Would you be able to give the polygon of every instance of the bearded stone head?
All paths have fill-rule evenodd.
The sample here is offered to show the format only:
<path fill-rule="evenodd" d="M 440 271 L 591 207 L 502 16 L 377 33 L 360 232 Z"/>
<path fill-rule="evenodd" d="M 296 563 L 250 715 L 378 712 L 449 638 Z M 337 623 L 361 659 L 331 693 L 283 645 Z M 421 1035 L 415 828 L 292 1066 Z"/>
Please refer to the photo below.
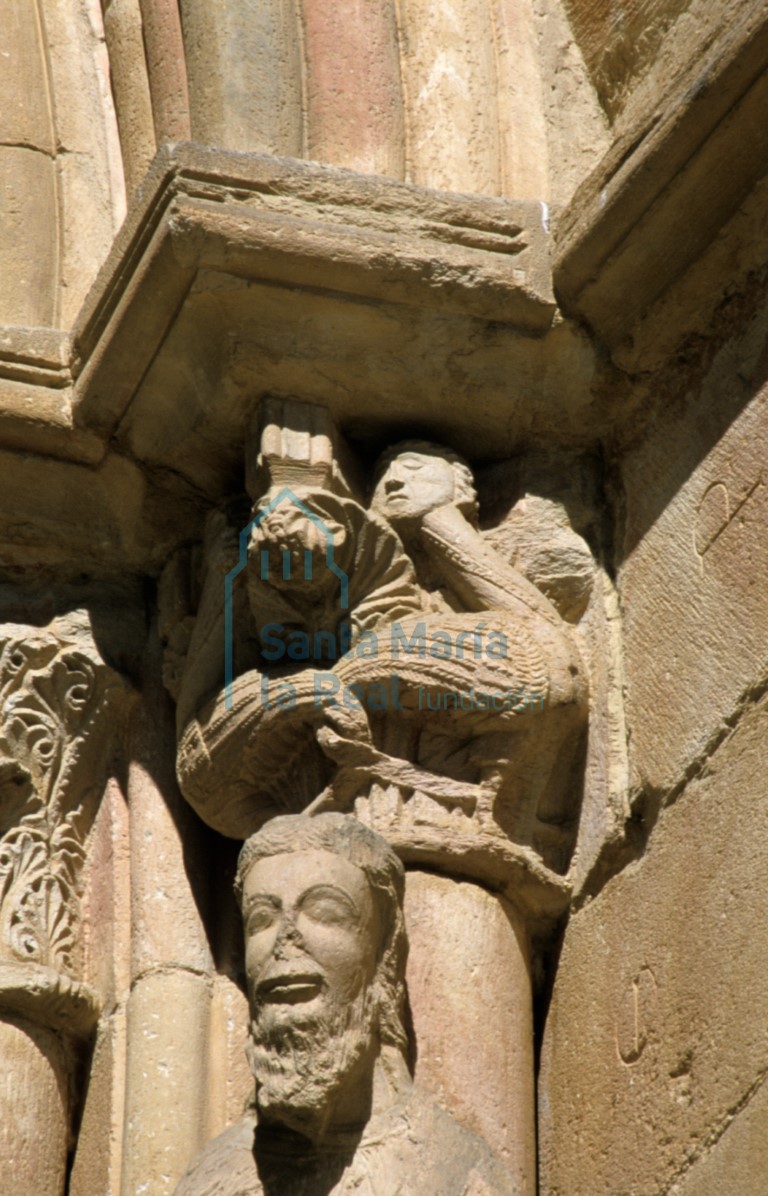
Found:
<path fill-rule="evenodd" d="M 293 815 L 275 818 L 245 843 L 238 863 L 237 886 L 245 927 L 245 957 L 251 1018 L 248 1058 L 256 1083 L 256 1100 L 260 1118 L 281 1123 L 310 1136 L 317 1136 L 351 1077 L 372 1063 L 385 1044 L 406 1052 L 406 1037 L 402 1022 L 406 944 L 402 906 L 404 879 L 402 865 L 384 839 L 347 814 L 327 813 L 312 817 Z"/>

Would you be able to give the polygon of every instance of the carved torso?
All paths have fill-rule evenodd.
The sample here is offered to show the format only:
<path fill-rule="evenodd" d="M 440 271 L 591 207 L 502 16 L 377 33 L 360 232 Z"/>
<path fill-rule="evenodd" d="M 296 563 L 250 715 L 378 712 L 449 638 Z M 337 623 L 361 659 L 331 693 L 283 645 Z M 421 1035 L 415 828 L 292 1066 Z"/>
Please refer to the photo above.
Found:
<path fill-rule="evenodd" d="M 289 1132 L 272 1134 L 268 1141 L 259 1131 L 254 1114 L 249 1114 L 210 1143 L 178 1186 L 175 1196 L 424 1196 L 517 1196 L 517 1187 L 481 1141 L 458 1124 L 431 1101 L 414 1091 L 409 1099 L 372 1118 L 359 1140 L 323 1147 L 313 1147 L 307 1140 Z"/>

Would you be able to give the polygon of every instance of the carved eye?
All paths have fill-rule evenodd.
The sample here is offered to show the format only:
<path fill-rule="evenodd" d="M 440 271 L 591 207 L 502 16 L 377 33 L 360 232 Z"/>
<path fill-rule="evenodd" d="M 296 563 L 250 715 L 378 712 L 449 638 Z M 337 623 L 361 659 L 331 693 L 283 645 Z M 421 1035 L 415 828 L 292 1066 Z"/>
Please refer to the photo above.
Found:
<path fill-rule="evenodd" d="M 248 934 L 254 934 L 269 928 L 274 923 L 277 913 L 276 907 L 272 903 L 266 902 L 261 902 L 251 908 L 248 914 L 246 928 Z"/>
<path fill-rule="evenodd" d="M 316 922 L 328 925 L 340 925 L 353 924 L 357 921 L 355 910 L 348 898 L 338 890 L 322 887 L 310 891 L 302 901 L 301 911 Z"/>

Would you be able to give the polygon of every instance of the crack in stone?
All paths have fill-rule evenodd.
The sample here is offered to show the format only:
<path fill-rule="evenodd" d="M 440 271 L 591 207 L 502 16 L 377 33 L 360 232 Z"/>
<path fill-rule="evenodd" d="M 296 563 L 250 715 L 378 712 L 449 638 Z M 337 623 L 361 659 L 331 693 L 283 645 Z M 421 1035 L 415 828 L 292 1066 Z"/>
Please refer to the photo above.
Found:
<path fill-rule="evenodd" d="M 687 766 L 677 781 L 665 790 L 646 784 L 635 789 L 627 796 L 631 815 L 624 827 L 624 838 L 607 843 L 581 889 L 574 899 L 571 912 L 576 913 L 586 904 L 597 897 L 606 885 L 629 865 L 638 861 L 645 855 L 652 835 L 662 812 L 672 807 L 692 783 L 706 778 L 717 752 L 728 741 L 751 711 L 755 709 L 768 693 L 768 670 L 743 691 L 733 708 L 711 735 L 703 749 Z"/>
<path fill-rule="evenodd" d="M 693 1168 L 700 1160 L 710 1153 L 737 1118 L 748 1106 L 759 1091 L 768 1077 L 768 1069 L 763 1069 L 736 1104 L 727 1110 L 721 1122 L 688 1154 L 684 1163 L 671 1177 L 668 1183 L 658 1191 L 657 1196 L 673 1196 L 677 1185 Z"/>

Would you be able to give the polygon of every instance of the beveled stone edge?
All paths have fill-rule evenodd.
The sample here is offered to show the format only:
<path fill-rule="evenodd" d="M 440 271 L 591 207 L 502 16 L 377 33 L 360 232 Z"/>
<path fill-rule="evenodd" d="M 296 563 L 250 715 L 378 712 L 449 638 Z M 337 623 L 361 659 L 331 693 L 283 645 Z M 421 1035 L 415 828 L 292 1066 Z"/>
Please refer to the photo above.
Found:
<path fill-rule="evenodd" d="M 294 288 L 305 264 L 309 274 L 323 272 L 326 287 L 366 302 L 377 298 L 429 309 L 443 307 L 518 327 L 526 334 L 545 334 L 556 314 L 549 263 L 549 237 L 542 204 L 440 191 L 302 160 L 217 150 L 190 142 L 162 145 L 71 330 L 0 326 L 0 446 L 92 465 L 100 463 L 107 450 L 107 442 L 200 268 L 228 269 L 219 249 L 232 216 L 242 216 L 247 233 L 234 274 L 260 277 L 266 242 L 271 255 L 268 279 Z M 105 366 L 114 364 L 113 343 L 127 338 L 136 367 L 117 389 L 104 384 Z M 281 243 L 276 231 L 281 220 L 302 226 L 302 215 L 319 232 L 305 254 Z M 137 339 L 130 317 L 130 300 L 140 292 L 144 334 Z M 404 224 L 405 239 L 377 227 L 382 218 Z M 252 205 L 260 196 L 269 196 L 271 209 Z M 335 219 L 324 216 L 323 209 L 335 208 Z M 367 252 L 361 233 L 372 243 Z M 282 214 L 281 201 L 293 210 Z"/>
<path fill-rule="evenodd" d="M 512 221 L 530 236 L 527 246 L 543 251 L 549 242 L 541 203 L 435 190 L 395 180 L 308 161 L 265 154 L 220 150 L 192 142 L 177 142 L 161 146 L 107 258 L 84 303 L 72 334 L 77 358 L 84 362 L 114 309 L 126 272 L 131 274 L 176 197 L 204 198 L 218 204 L 264 194 L 276 198 L 301 200 L 310 212 L 316 205 L 333 203 L 361 217 L 375 213 L 428 217 L 454 224 L 458 232 L 471 225 L 478 229 L 490 222 Z M 539 269 L 533 291 L 527 296 L 532 324 L 542 328 L 548 327 L 555 309 L 547 253 L 546 269 Z M 421 298 L 427 307 L 434 303 L 434 294 L 426 289 Z M 481 258 L 489 251 L 477 249 Z M 315 217 L 323 222 L 322 210 Z"/>
<path fill-rule="evenodd" d="M 765 171 L 764 156 L 755 145 L 755 130 L 768 127 L 768 17 L 764 5 L 756 3 L 743 19 L 727 23 L 705 56 L 691 64 L 645 117 L 641 128 L 616 140 L 555 222 L 554 288 L 565 314 L 585 321 L 610 348 L 618 344 L 706 249 Z M 704 183 L 715 179 L 719 199 L 713 204 Z M 738 153 L 739 146 L 751 146 L 751 152 Z"/>
<path fill-rule="evenodd" d="M 143 376 L 201 270 L 212 270 L 253 281 L 322 291 L 364 303 L 378 300 L 427 310 L 456 311 L 469 318 L 505 323 L 527 335 L 545 335 L 556 314 L 549 264 L 549 240 L 539 204 L 439 192 L 317 164 L 259 154 L 236 154 L 185 143 L 162 148 L 143 187 L 141 200 L 128 219 L 73 331 L 74 424 L 107 437 L 124 415 Z"/>
<path fill-rule="evenodd" d="M 101 1002 L 96 992 L 87 985 L 45 966 L 32 963 L 2 962 L 0 966 L 0 1020 L 3 1014 L 15 1015 L 51 1029 L 64 1031 L 86 1040 L 96 1027 L 101 1011 Z"/>

